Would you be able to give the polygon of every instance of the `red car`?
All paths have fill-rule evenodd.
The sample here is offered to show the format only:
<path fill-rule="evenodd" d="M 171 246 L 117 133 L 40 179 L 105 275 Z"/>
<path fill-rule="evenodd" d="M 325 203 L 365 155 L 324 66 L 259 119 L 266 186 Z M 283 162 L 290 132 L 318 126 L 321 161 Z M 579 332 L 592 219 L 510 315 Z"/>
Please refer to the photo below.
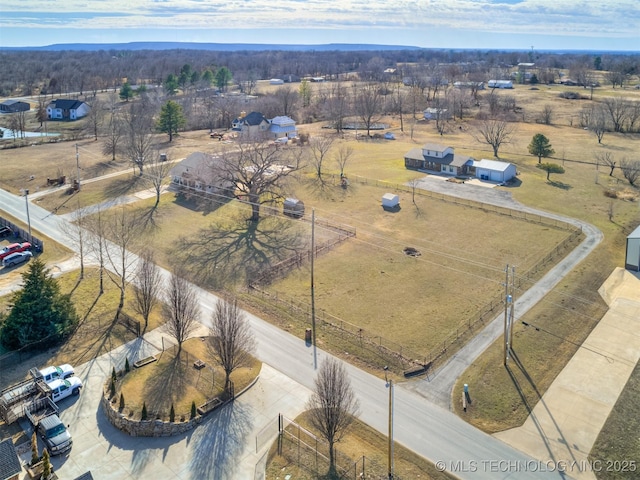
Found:
<path fill-rule="evenodd" d="M 14 243 L 7 246 L 0 250 L 0 260 L 11 254 L 18 252 L 22 252 L 31 249 L 31 244 L 27 242 L 22 243 Z"/>

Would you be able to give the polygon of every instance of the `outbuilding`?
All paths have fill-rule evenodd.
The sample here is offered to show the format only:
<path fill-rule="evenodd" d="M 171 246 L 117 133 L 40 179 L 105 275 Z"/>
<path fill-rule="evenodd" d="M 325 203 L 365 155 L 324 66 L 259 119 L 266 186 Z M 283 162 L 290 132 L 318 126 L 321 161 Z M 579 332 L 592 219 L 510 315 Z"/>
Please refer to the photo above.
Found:
<path fill-rule="evenodd" d="M 27 102 L 16 100 L 10 99 L 0 103 L 0 113 L 13 113 L 29 111 L 30 109 L 30 104 Z"/>
<path fill-rule="evenodd" d="M 640 271 L 640 226 L 638 226 L 627 238 L 625 261 L 625 268 L 629 270 Z"/>
<path fill-rule="evenodd" d="M 517 171 L 515 165 L 511 163 L 485 159 L 481 159 L 480 161 L 473 161 L 472 165 L 472 169 L 475 168 L 475 177 L 481 180 L 497 182 L 503 183 L 507 182 L 516 176 Z"/>
<path fill-rule="evenodd" d="M 395 194 L 389 193 L 387 193 L 382 196 L 382 207 L 386 210 L 393 210 L 398 208 L 399 206 L 399 196 Z"/>
<path fill-rule="evenodd" d="M 295 198 L 290 198 L 285 199 L 283 206 L 283 214 L 292 217 L 297 218 L 304 217 L 305 207 L 303 202 Z"/>

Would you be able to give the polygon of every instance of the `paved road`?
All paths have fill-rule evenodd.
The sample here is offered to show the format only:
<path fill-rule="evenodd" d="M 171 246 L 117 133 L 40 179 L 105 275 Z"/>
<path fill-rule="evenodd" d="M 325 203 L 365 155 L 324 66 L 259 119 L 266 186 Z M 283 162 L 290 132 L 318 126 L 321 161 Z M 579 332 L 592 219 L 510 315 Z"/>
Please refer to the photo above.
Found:
<path fill-rule="evenodd" d="M 465 423 L 455 415 L 429 401 L 422 395 L 398 385 L 395 390 L 394 428 L 396 440 L 420 455 L 435 462 L 440 462 L 448 470 L 453 469 L 460 478 L 470 479 L 531 478 L 566 478 L 565 474 L 543 465 L 494 438 Z M 295 337 L 254 316 L 248 315 L 258 341 L 257 357 L 306 388 L 311 388 L 317 365 L 329 354 L 305 346 L 303 340 Z M 384 434 L 387 429 L 387 391 L 384 384 L 380 379 L 346 363 L 355 390 L 361 405 L 361 419 Z M 59 225 L 63 220 L 34 205 L 31 209 L 31 222 L 33 228 L 54 239 L 64 238 Z M 24 203 L 22 198 L 0 191 L 0 203 L 7 212 L 18 218 L 24 218 Z M 199 288 L 202 307 L 205 312 L 213 310 L 217 297 Z"/>

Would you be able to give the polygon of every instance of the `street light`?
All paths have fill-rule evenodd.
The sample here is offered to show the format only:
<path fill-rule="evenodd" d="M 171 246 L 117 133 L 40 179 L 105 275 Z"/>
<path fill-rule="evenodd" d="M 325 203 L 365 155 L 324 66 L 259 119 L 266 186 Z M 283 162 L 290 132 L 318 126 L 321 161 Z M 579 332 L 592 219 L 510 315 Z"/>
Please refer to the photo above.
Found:
<path fill-rule="evenodd" d="M 384 366 L 385 376 L 385 380 L 386 384 L 385 386 L 389 388 L 389 405 L 388 428 L 388 480 L 393 480 L 394 476 L 394 464 L 393 460 L 394 460 L 393 450 L 394 446 L 393 439 L 393 402 L 394 398 L 393 393 L 393 380 L 388 377 L 388 366 Z"/>
<path fill-rule="evenodd" d="M 28 226 L 29 241 L 32 242 L 31 229 L 30 221 L 29 208 L 28 197 L 29 191 L 30 190 L 26 189 L 24 190 L 25 194 L 25 198 L 26 210 Z"/>

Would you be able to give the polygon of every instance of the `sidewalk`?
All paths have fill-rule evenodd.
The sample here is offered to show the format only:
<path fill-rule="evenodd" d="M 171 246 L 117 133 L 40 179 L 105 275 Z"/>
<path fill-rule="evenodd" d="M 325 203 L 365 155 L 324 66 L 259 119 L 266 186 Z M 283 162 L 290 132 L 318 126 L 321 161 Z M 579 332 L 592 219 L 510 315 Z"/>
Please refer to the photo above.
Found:
<path fill-rule="evenodd" d="M 576 466 L 566 470 L 573 478 L 595 480 L 595 475 L 590 469 L 588 456 L 600 432 L 640 357 L 640 337 L 637 333 L 640 329 L 640 279 L 618 267 L 598 290 L 609 306 L 608 311 L 552 384 L 521 427 L 498 433 L 494 436 L 537 459 Z"/>

